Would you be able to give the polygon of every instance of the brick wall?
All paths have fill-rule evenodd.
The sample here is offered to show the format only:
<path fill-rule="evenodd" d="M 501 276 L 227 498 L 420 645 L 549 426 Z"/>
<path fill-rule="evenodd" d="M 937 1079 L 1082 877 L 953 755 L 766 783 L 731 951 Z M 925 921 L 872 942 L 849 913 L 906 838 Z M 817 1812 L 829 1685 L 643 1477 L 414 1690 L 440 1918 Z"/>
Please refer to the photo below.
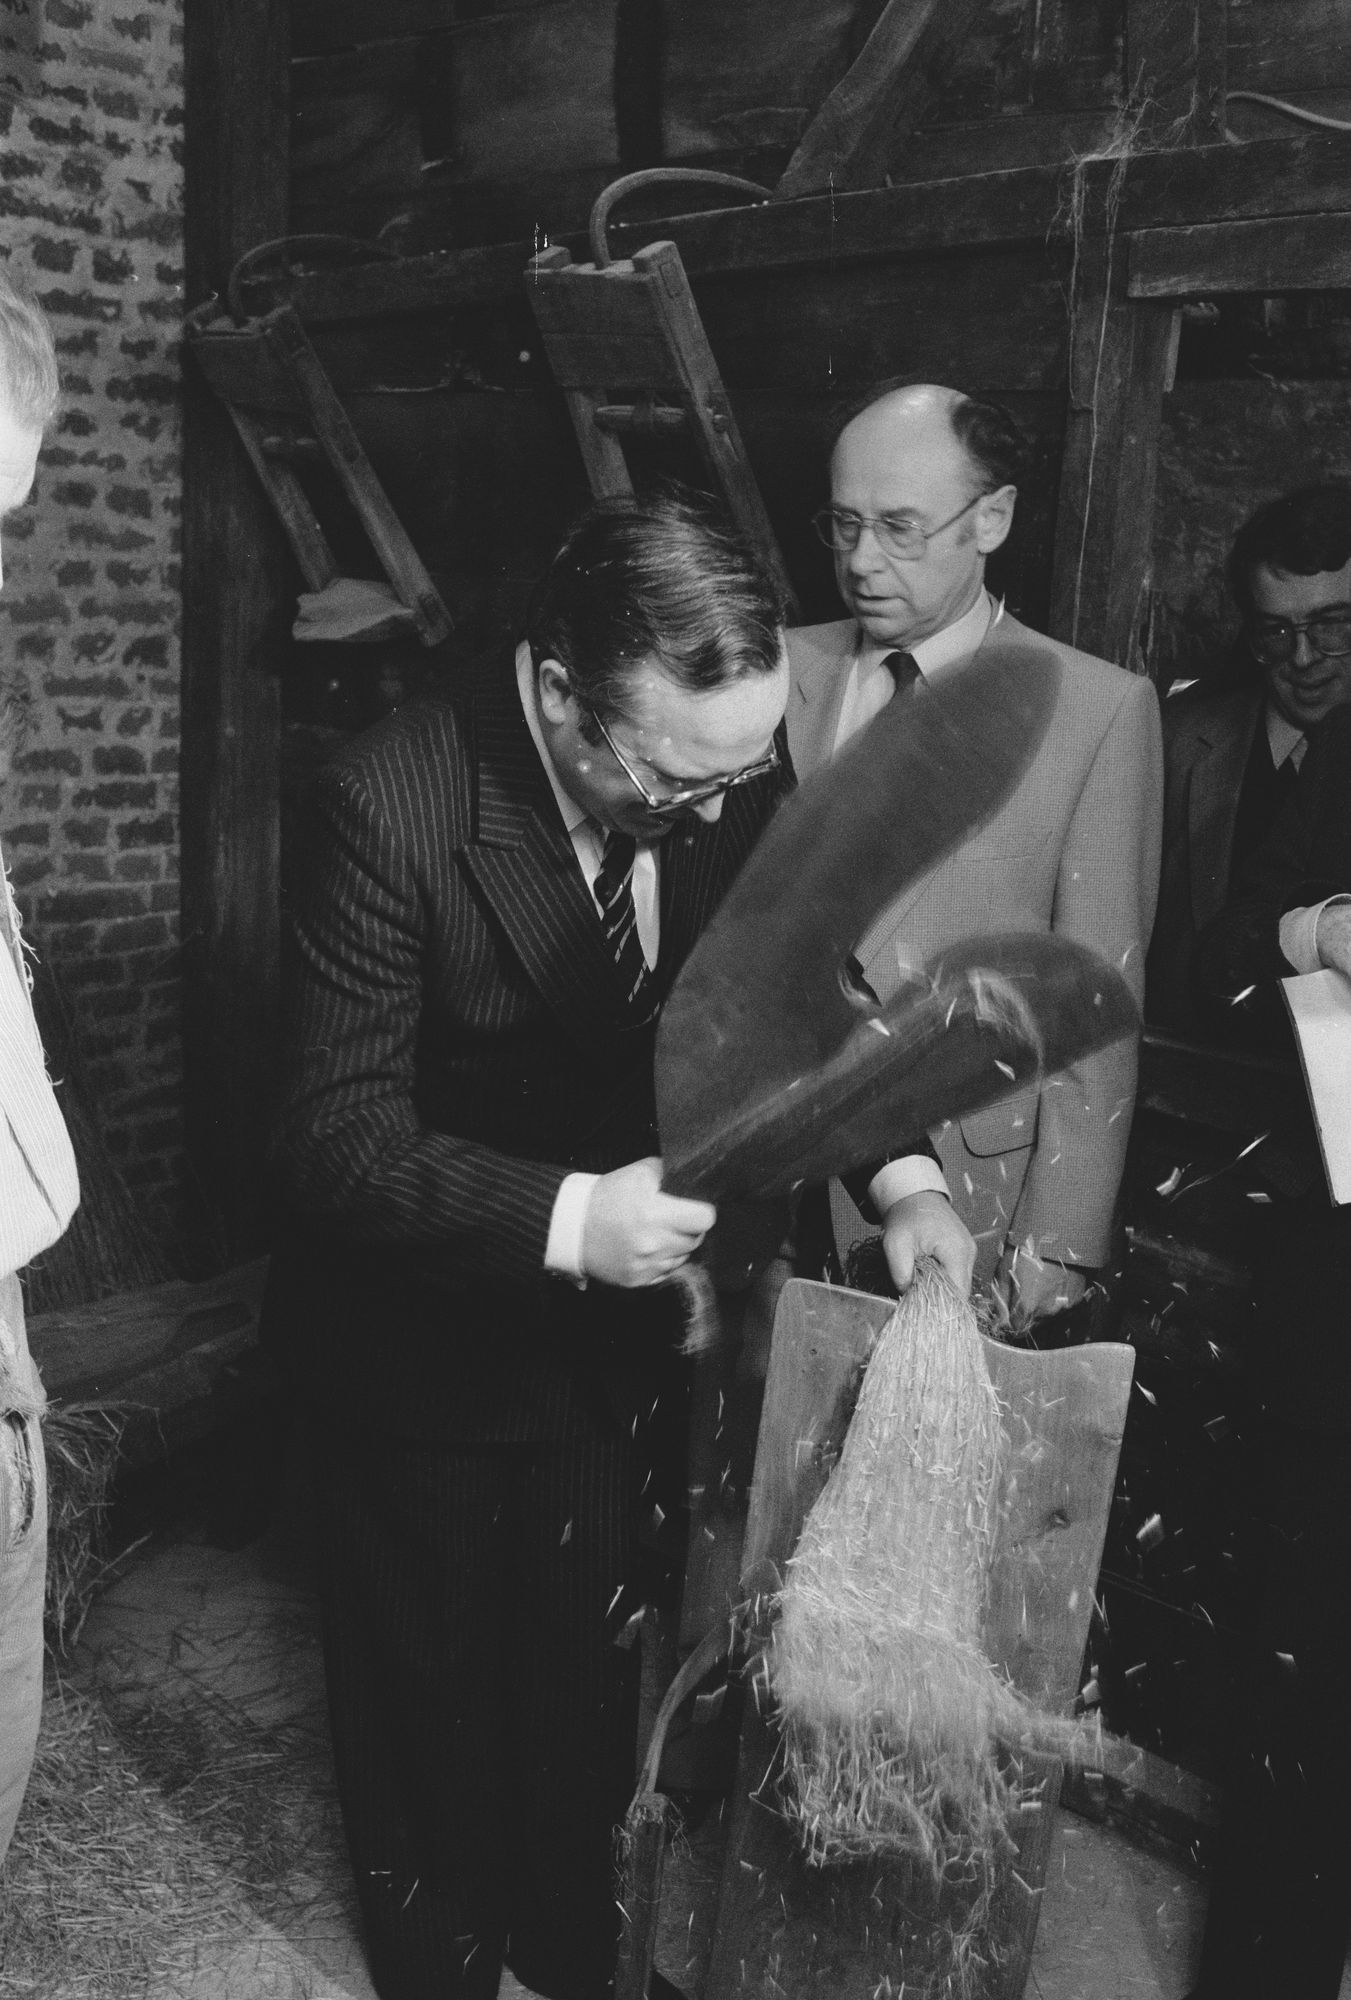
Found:
<path fill-rule="evenodd" d="M 4 587 L 0 599 L 0 663 L 25 670 L 33 696 L 33 730 L 0 799 L 0 833 L 30 936 L 56 967 L 73 1005 L 81 1075 L 110 1146 L 166 1241 L 174 1229 L 182 1178 L 177 849 L 180 447 L 178 338 L 182 313 L 182 0 L 6 0 L 0 15 L 0 257 L 48 310 L 58 339 L 65 399 L 44 448 L 33 499 L 4 525 Z"/>

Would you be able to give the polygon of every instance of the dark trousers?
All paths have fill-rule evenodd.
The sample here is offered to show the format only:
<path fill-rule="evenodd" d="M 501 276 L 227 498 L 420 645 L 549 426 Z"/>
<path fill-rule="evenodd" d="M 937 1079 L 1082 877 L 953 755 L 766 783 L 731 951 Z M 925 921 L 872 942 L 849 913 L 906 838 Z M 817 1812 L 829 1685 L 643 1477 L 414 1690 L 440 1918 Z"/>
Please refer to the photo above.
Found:
<path fill-rule="evenodd" d="M 555 2000 L 602 2000 L 611 1988 L 618 1931 L 613 1841 L 633 1789 L 640 1648 L 614 1644 L 636 1597 L 618 1594 L 635 1572 L 638 1445 L 604 1408 L 571 1409 L 556 1442 L 470 1446 L 315 1430 L 326 1667 L 340 1794 L 375 1984 L 383 2000 L 493 2000 L 504 1959 L 523 1982 Z"/>
<path fill-rule="evenodd" d="M 1351 1441 L 1271 1422 L 1266 1438 L 1261 1500 L 1265 1544 L 1260 1606 L 1213 1877 L 1198 1992 L 1212 2000 L 1337 2000 L 1351 1925 L 1351 1656 L 1347 1636 L 1351 1583 Z"/>

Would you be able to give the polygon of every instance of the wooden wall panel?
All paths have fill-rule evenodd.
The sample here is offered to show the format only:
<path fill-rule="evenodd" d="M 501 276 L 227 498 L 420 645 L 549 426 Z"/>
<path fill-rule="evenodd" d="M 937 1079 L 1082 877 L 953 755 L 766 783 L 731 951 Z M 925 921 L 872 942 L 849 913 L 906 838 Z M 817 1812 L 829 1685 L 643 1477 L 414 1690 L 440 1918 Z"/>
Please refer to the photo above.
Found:
<path fill-rule="evenodd" d="M 224 411 L 192 369 L 185 369 L 184 415 L 182 820 L 185 1100 L 190 1156 L 207 1213 L 200 1219 L 222 1261 L 256 1253 L 263 1243 L 263 1168 L 272 1112 L 279 971 L 279 669 L 285 654 L 287 556 L 282 537 Z M 244 248 L 286 230 L 287 25 L 285 0 L 194 0 L 186 22 L 186 286 L 190 305 L 224 288 L 229 271 Z"/>
<path fill-rule="evenodd" d="M 294 56 L 310 56 L 370 44 L 377 40 L 435 35 L 457 24 L 491 15 L 519 12 L 554 4 L 554 0 L 384 0 L 374 13 L 368 0 L 291 0 L 291 43 Z"/>
<path fill-rule="evenodd" d="M 815 111 L 848 66 L 858 7 L 853 0 L 737 0 L 666 0 L 663 9 L 663 139 L 667 160 L 689 160 L 765 147 L 792 149 Z"/>
<path fill-rule="evenodd" d="M 1045 253 L 989 250 L 832 270 L 828 267 L 705 280 L 694 287 L 709 337 L 730 392 L 760 390 L 813 396 L 851 395 L 871 382 L 897 372 L 971 383 L 991 390 L 1046 391 L 1062 381 L 1065 363 L 1065 308 L 1062 275 Z"/>
<path fill-rule="evenodd" d="M 618 170 L 619 146 L 613 98 L 616 0 L 553 0 L 546 4 L 463 17 L 439 33 L 373 41 L 304 58 L 293 65 L 292 222 L 299 229 L 336 229 L 371 235 L 397 217 L 428 215 L 431 241 L 472 241 L 529 233 L 535 222 L 554 230 L 574 224 L 600 186 Z"/>
<path fill-rule="evenodd" d="M 1276 94 L 1322 87 L 1346 86 L 1351 72 L 1351 12 L 1343 0 L 1229 0 L 1229 65 L 1231 86 Z"/>

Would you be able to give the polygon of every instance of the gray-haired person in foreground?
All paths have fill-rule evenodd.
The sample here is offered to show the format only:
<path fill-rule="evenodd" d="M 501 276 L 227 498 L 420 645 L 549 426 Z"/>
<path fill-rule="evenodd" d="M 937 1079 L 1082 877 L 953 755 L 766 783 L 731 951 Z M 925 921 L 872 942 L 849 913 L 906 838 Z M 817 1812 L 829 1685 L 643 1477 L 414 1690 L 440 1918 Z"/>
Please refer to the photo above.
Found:
<path fill-rule="evenodd" d="M 79 1200 L 74 1154 L 47 1072 L 31 1000 L 16 907 L 0 864 L 0 1221 L 0 1861 L 7 1852 L 32 1767 L 41 1712 L 46 1526 L 46 1482 L 40 1420 L 44 1399 L 40 1378 L 28 1351 L 19 1270 L 62 1235 Z M 0 277 L 0 517 L 23 504 L 31 490 L 43 431 L 56 405 L 59 384 L 51 332 L 40 310 Z M 26 724 L 26 689 L 0 665 L 0 777 L 6 773 Z"/>

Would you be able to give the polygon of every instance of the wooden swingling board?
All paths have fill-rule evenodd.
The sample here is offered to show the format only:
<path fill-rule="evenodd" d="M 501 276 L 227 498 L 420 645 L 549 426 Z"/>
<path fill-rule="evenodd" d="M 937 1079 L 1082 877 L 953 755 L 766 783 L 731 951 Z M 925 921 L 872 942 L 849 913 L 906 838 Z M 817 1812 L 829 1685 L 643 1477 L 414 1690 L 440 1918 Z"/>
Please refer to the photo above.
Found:
<path fill-rule="evenodd" d="M 1002 1403 L 1010 1444 L 1003 1480 L 986 1634 L 987 1653 L 1031 1699 L 1055 1713 L 1069 1713 L 1077 1690 L 1130 1392 L 1134 1352 L 1111 1342 L 1038 1354 L 985 1340 L 984 1352 Z M 868 2000 L 899 1993 L 914 1924 L 894 1870 L 880 1863 L 810 1871 L 799 1861 L 795 1838 L 773 1807 L 774 1731 L 753 1683 L 747 1698 L 713 1951 L 704 2000 Z M 793 1280 L 780 1301 L 760 1432 L 741 1582 L 762 1624 L 808 1510 L 828 1475 L 849 1420 L 863 1362 L 892 1310 L 890 1300 Z M 1002 1951 L 984 1992 L 1008 2000 L 1023 1992 L 1049 1843 L 1059 1763 L 1049 1758 L 1025 1760 L 1049 1787 L 1015 1830 L 1019 1856 L 1001 1889 L 993 1926 Z"/>

